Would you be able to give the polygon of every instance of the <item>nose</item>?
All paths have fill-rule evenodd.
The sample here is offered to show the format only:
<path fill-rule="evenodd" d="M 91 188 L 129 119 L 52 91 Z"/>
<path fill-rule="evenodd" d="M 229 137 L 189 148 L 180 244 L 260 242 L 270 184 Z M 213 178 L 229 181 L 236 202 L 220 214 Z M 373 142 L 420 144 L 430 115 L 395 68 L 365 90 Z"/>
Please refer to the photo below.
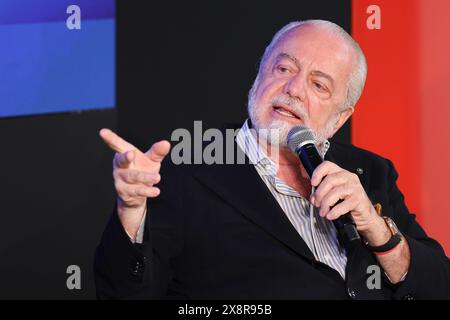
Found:
<path fill-rule="evenodd" d="M 284 93 L 296 98 L 303 102 L 305 101 L 306 93 L 306 82 L 301 73 L 297 73 L 297 74 L 291 77 L 286 83 L 284 87 Z"/>

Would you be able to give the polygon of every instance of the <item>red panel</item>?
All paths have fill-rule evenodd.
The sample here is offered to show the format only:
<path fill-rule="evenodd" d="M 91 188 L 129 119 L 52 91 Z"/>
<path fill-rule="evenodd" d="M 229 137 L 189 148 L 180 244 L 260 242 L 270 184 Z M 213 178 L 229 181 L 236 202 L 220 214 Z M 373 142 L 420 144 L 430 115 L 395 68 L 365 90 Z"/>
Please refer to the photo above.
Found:
<path fill-rule="evenodd" d="M 424 209 L 423 221 L 427 231 L 445 245 L 447 254 L 450 254 L 450 203 L 449 199 L 450 181 L 450 150 L 449 146 L 450 136 L 450 92 L 449 88 L 450 80 L 450 40 L 448 36 L 450 32 L 450 20 L 448 14 L 450 10 L 450 0 L 421 0 L 420 5 L 420 57 L 421 73 L 420 82 L 422 132 L 421 133 L 421 147 L 423 151 L 422 162 L 422 202 Z"/>
<path fill-rule="evenodd" d="M 410 30 L 416 23 L 416 0 L 387 0 L 379 1 L 355 0 L 352 7 L 352 34 L 364 51 L 368 65 L 368 76 L 365 89 L 360 101 L 357 105 L 352 122 L 352 139 L 354 144 L 373 151 L 393 160 L 400 174 L 399 185 L 401 189 L 405 194 L 410 210 L 420 212 L 421 207 L 419 193 L 420 177 L 416 172 L 420 165 L 420 160 L 414 150 L 420 135 L 420 124 L 418 120 L 419 103 L 418 98 L 418 85 L 417 81 L 419 74 L 416 34 Z M 366 7 L 375 3 L 381 8 L 381 30 L 369 30 L 366 25 L 367 18 Z"/>
<path fill-rule="evenodd" d="M 429 234 L 437 239 L 450 251 L 450 238 L 444 231 L 450 224 L 450 205 L 440 200 L 448 198 L 446 193 L 450 185 L 450 153 L 445 146 L 445 137 L 450 137 L 450 126 L 445 123 L 450 115 L 450 99 L 445 86 L 450 80 L 449 64 L 446 60 L 450 47 L 449 41 L 443 42 L 450 29 L 449 19 L 444 17 L 450 10 L 450 2 L 443 0 L 380 0 L 376 1 L 354 0 L 352 4 L 352 34 L 361 46 L 366 56 L 368 64 L 368 77 L 362 97 L 356 108 L 352 123 L 352 139 L 354 144 L 373 151 L 392 160 L 400 175 L 398 183 L 405 196 L 410 211 L 418 214 L 419 220 Z M 381 8 L 381 30 L 369 30 L 366 23 L 370 14 L 366 12 L 367 7 L 374 4 Z M 439 139 L 435 138 L 436 130 L 440 132 Z"/>

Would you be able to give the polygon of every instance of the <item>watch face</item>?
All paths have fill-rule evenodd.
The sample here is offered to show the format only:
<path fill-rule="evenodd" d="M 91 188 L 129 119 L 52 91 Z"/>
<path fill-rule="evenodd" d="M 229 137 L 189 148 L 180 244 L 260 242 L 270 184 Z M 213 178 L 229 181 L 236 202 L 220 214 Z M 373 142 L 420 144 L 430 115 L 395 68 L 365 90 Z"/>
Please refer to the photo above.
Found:
<path fill-rule="evenodd" d="M 399 233 L 399 231 L 396 225 L 392 219 L 388 217 L 384 216 L 383 217 L 390 230 L 393 236 L 394 235 L 398 233 Z"/>

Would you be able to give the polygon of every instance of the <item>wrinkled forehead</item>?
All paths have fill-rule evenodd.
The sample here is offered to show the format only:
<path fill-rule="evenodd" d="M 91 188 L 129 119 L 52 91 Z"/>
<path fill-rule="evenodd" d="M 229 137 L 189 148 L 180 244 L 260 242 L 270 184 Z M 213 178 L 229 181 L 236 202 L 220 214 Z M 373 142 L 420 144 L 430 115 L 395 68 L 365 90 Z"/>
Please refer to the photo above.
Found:
<path fill-rule="evenodd" d="M 318 26 L 310 26 L 306 25 L 293 29 L 282 36 L 273 49 L 268 60 L 268 65 L 273 65 L 284 53 L 294 57 L 304 69 L 312 68 L 331 75 L 337 80 L 345 80 L 349 77 L 355 62 L 356 56 L 352 47 L 341 37 L 322 27 Z"/>

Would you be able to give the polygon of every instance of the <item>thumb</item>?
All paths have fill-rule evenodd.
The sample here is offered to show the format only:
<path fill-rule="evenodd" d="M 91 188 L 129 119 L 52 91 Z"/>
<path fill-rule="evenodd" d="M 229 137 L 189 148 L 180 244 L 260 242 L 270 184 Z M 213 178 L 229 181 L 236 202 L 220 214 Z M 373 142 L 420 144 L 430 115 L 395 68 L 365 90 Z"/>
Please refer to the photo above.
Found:
<path fill-rule="evenodd" d="M 166 140 L 162 140 L 158 142 L 153 144 L 152 147 L 144 154 L 151 160 L 157 162 L 161 162 L 164 158 L 169 152 L 171 147 L 170 143 Z"/>

